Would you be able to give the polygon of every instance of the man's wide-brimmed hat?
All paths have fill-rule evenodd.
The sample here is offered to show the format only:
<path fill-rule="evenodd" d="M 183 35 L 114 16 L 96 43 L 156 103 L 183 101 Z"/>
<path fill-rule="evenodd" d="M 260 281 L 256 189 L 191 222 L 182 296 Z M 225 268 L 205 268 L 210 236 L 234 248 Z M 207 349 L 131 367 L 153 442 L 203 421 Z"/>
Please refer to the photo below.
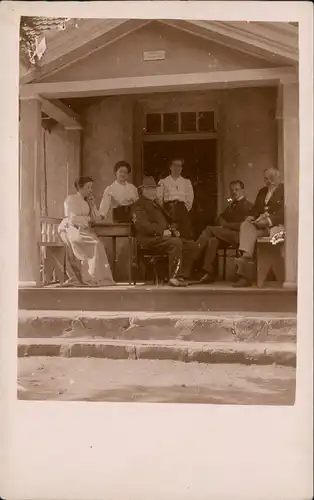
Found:
<path fill-rule="evenodd" d="M 157 187 L 155 180 L 152 176 L 145 176 L 143 179 L 143 180 L 139 187 L 143 188 L 144 187 Z"/>

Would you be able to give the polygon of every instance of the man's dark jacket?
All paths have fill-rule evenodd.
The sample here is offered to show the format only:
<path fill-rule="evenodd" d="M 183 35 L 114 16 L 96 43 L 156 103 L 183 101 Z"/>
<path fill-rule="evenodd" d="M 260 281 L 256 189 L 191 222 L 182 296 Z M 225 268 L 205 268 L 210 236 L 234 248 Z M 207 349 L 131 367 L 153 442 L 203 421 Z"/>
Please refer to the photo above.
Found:
<path fill-rule="evenodd" d="M 233 201 L 220 215 L 218 219 L 218 224 L 224 227 L 235 231 L 239 231 L 241 224 L 248 216 L 253 206 L 253 204 L 244 197 L 237 201 Z"/>
<path fill-rule="evenodd" d="M 172 221 L 168 214 L 155 202 L 141 195 L 138 200 L 132 205 L 132 218 L 135 230 L 136 236 L 141 246 L 145 246 L 158 238 L 162 237 L 165 230 L 170 228 L 172 224 Z"/>
<path fill-rule="evenodd" d="M 267 212 L 271 221 L 273 226 L 284 224 L 284 186 L 281 182 L 275 190 L 267 204 L 265 204 L 265 199 L 269 188 L 265 187 L 261 188 L 257 195 L 256 199 L 250 214 L 256 218 L 262 214 Z"/>

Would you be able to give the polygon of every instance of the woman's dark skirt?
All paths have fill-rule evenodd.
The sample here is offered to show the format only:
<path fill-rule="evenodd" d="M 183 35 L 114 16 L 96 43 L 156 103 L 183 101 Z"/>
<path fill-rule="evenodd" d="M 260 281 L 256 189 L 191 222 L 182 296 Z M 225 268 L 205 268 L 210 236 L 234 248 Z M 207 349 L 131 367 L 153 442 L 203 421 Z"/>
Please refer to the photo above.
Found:
<path fill-rule="evenodd" d="M 181 238 L 189 240 L 194 238 L 190 215 L 188 211 L 184 202 L 178 201 L 172 201 L 170 202 L 165 202 L 164 205 L 165 210 L 170 216 L 174 223 L 176 224 L 181 237 Z"/>
<path fill-rule="evenodd" d="M 132 205 L 129 205 L 125 206 L 119 206 L 115 208 L 113 208 L 113 218 L 114 222 L 119 223 L 131 223 L 132 221 L 132 216 L 131 209 Z"/>

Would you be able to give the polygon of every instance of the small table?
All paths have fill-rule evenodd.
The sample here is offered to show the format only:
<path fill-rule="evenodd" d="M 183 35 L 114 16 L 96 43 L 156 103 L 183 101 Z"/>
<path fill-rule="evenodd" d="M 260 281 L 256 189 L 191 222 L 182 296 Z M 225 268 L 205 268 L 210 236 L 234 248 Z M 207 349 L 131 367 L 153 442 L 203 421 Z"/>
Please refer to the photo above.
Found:
<path fill-rule="evenodd" d="M 116 249 L 116 242 L 117 238 L 128 238 L 129 248 L 129 284 L 132 285 L 132 278 L 133 256 L 133 241 L 132 224 L 128 223 L 112 223 L 98 222 L 93 224 L 93 227 L 98 237 L 107 237 L 112 238 L 113 244 L 113 266 L 112 273 L 115 279 L 115 273 L 117 260 Z"/>

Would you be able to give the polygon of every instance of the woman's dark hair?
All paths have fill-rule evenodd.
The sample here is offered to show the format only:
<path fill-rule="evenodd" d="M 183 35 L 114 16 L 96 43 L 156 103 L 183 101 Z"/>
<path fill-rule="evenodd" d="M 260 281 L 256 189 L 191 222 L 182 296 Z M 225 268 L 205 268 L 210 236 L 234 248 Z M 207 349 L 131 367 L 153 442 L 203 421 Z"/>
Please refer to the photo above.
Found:
<path fill-rule="evenodd" d="M 242 190 L 244 189 L 244 183 L 240 180 L 234 180 L 230 182 L 229 185 L 230 187 L 234 185 L 239 185 Z"/>
<path fill-rule="evenodd" d="M 170 167 L 172 163 L 178 161 L 180 161 L 183 168 L 184 166 L 184 159 L 181 157 L 176 157 L 172 158 L 169 162 L 169 165 Z"/>
<path fill-rule="evenodd" d="M 83 176 L 78 178 L 77 178 L 74 183 L 74 185 L 77 190 L 77 191 L 81 188 L 85 186 L 85 184 L 90 183 L 88 182 L 93 182 L 93 179 L 91 177 L 87 176 Z"/>
<path fill-rule="evenodd" d="M 131 167 L 129 163 L 123 160 L 121 160 L 116 163 L 114 167 L 114 171 L 115 173 L 122 167 L 128 168 L 127 169 L 129 174 L 131 171 Z"/>

